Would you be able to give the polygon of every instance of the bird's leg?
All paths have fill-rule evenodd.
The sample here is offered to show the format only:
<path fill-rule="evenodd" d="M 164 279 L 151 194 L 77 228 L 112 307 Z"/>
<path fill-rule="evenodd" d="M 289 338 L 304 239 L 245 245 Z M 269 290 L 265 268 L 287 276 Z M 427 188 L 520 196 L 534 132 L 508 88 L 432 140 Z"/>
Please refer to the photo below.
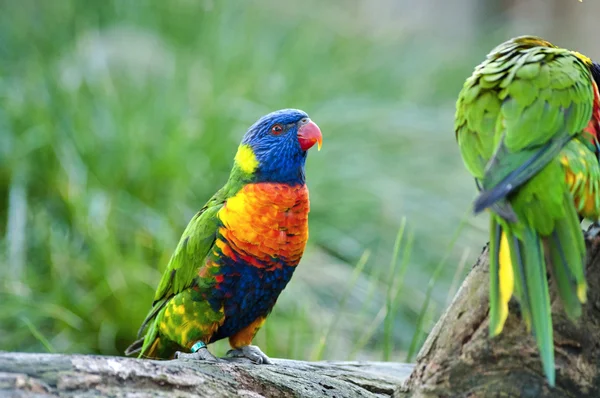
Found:
<path fill-rule="evenodd" d="M 257 364 L 270 364 L 272 363 L 267 355 L 262 352 L 259 347 L 251 344 L 254 337 L 257 332 L 264 323 L 266 317 L 259 317 L 252 323 L 235 334 L 229 337 L 229 341 L 232 348 L 227 354 L 228 357 L 245 357 Z"/>
<path fill-rule="evenodd" d="M 227 352 L 227 356 L 237 358 L 244 357 L 248 359 L 257 364 L 272 364 L 272 363 L 268 356 L 262 352 L 258 346 L 254 345 L 246 345 L 236 348 L 237 349 L 232 349 Z"/>
<path fill-rule="evenodd" d="M 220 361 L 207 349 L 206 343 L 199 341 L 193 345 L 191 349 L 192 353 L 186 353 L 178 351 L 174 354 L 176 359 L 187 359 L 200 360 L 212 362 L 216 362 Z"/>

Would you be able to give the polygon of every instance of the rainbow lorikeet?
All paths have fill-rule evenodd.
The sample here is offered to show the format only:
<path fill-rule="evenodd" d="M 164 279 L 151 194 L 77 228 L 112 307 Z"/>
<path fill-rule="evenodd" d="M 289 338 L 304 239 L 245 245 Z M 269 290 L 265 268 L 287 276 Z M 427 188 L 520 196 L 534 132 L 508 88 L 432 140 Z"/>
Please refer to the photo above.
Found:
<path fill-rule="evenodd" d="M 322 134 L 317 125 L 302 110 L 286 109 L 271 113 L 261 118 L 246 132 L 238 149 L 228 181 L 191 220 L 170 260 L 157 289 L 152 306 L 139 331 L 138 340 L 127 349 L 126 354 L 139 353 L 139 357 L 167 359 L 177 357 L 217 360 L 205 347 L 210 343 L 227 337 L 233 349 L 228 355 L 246 357 L 256 363 L 269 363 L 269 358 L 256 346 L 250 344 L 272 309 L 278 297 L 289 281 L 302 256 L 308 237 L 309 196 L 305 181 L 305 163 L 308 150 L 316 144 L 321 148 Z M 145 336 L 140 338 L 145 329 Z"/>
<path fill-rule="evenodd" d="M 455 132 L 465 166 L 475 178 L 480 193 L 473 206 L 476 213 L 486 209 L 491 212 L 490 253 L 490 336 L 501 333 L 508 314 L 508 303 L 513 293 L 519 301 L 522 315 L 528 328 L 533 330 L 546 376 L 552 386 L 555 381 L 553 334 L 546 270 L 550 271 L 567 314 L 572 320 L 581 314 L 581 304 L 586 302 L 586 283 L 584 273 L 585 244 L 578 217 L 597 220 L 600 213 L 600 175 L 598 138 L 600 115 L 598 87 L 600 80 L 600 66 L 582 54 L 557 47 L 540 38 L 525 36 L 507 41 L 494 49 L 465 82 L 456 105 Z"/>

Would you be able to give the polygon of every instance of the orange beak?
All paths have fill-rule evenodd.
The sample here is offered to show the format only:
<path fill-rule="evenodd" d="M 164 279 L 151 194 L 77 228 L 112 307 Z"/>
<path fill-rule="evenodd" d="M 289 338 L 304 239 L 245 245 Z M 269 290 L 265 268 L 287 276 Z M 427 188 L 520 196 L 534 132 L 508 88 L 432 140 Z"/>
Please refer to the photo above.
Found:
<path fill-rule="evenodd" d="M 318 150 L 320 150 L 322 145 L 322 134 L 318 126 L 314 122 L 310 121 L 302 126 L 298 129 L 298 139 L 300 146 L 303 151 L 306 151 L 312 147 L 317 143 L 318 145 Z"/>

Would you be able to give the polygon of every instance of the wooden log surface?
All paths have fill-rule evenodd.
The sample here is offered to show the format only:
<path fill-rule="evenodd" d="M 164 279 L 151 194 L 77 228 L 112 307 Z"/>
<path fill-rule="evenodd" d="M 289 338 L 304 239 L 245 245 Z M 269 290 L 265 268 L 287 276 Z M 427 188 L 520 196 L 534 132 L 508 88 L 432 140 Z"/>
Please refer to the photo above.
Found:
<path fill-rule="evenodd" d="M 522 321 L 517 303 L 512 299 L 510 305 L 510 313 L 502 333 L 494 338 L 490 338 L 488 330 L 489 320 L 489 268 L 487 247 L 482 253 L 449 307 L 434 327 L 418 356 L 414 371 L 404 384 L 395 392 L 395 397 L 570 397 L 600 397 L 600 240 L 598 227 L 592 226 L 586 233 L 587 254 L 586 275 L 588 286 L 587 304 L 583 306 L 583 316 L 575 322 L 570 321 L 566 316 L 551 280 L 550 287 L 555 350 L 556 386 L 552 389 L 546 381 L 535 342 Z"/>
<path fill-rule="evenodd" d="M 160 361 L 104 356 L 47 354 L 0 353 L 0 396 L 75 397 L 244 397 L 252 398 L 265 397 L 390 397 L 396 388 L 411 372 L 412 366 L 403 364 L 368 362 L 308 362 L 274 359 L 274 365 L 254 365 L 243 359 L 229 360 L 222 363 L 209 363 L 187 360 Z"/>

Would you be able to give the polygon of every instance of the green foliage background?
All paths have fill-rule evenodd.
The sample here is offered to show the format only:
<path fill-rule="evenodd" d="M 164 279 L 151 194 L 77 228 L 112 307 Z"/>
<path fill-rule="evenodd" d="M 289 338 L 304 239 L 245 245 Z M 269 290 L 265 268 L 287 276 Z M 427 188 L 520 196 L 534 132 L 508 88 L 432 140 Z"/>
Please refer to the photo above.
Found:
<path fill-rule="evenodd" d="M 309 153 L 307 172 L 312 204 L 309 248 L 298 271 L 256 341 L 270 355 L 306 359 L 360 358 L 402 360 L 413 356 L 433 322 L 447 304 L 485 240 L 486 218 L 464 218 L 475 190 L 455 147 L 452 121 L 455 97 L 466 76 L 495 42 L 493 37 L 451 44 L 424 32 L 417 36 L 393 21 L 368 18 L 364 2 L 190 1 L 116 1 L 0 1 L 0 226 L 0 350 L 41 351 L 119 354 L 131 342 L 148 309 L 156 283 L 187 221 L 227 179 L 237 145 L 246 128 L 263 114 L 284 107 L 302 108 L 320 125 L 324 135 L 323 151 Z M 216 353 L 223 353 L 227 344 L 217 344 Z"/>

